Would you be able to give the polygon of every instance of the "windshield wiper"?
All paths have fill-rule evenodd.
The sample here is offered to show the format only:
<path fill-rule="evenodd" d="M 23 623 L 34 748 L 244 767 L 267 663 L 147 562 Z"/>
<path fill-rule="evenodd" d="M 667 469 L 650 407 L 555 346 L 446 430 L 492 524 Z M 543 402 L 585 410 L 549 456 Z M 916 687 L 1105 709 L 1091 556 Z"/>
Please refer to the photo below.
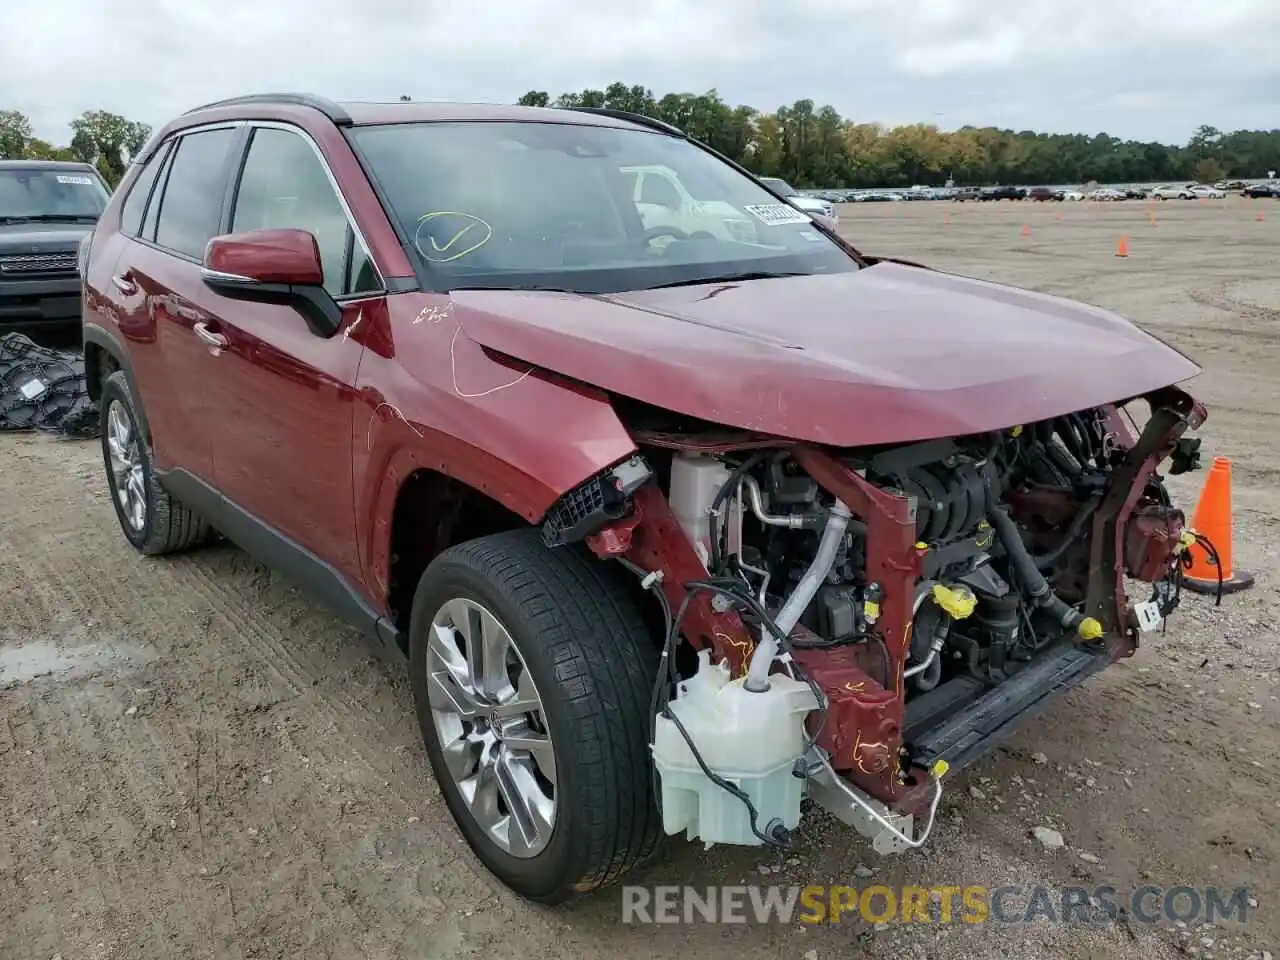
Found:
<path fill-rule="evenodd" d="M 684 280 L 674 281 L 652 285 L 643 289 L 660 289 L 687 286 L 742 282 L 754 280 L 785 278 L 812 275 L 803 272 L 760 271 L 744 271 L 746 272 L 730 273 L 709 277 L 700 277 Z"/>

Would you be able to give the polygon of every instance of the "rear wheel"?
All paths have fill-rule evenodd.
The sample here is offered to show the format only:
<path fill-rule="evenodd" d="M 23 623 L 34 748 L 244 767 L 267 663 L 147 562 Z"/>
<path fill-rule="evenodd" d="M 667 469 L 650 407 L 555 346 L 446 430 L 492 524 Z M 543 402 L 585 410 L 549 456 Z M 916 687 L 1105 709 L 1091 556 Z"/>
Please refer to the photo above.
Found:
<path fill-rule="evenodd" d="M 410 628 L 410 670 L 419 722 L 431 765 L 448 807 L 471 848 L 490 871 L 520 895 L 550 904 L 613 882 L 655 850 L 661 835 L 658 815 L 652 800 L 651 769 L 647 740 L 649 699 L 658 651 L 636 603 L 603 563 L 577 548 L 546 549 L 534 530 L 519 530 L 465 542 L 444 552 L 426 569 L 415 595 Z"/>
<path fill-rule="evenodd" d="M 109 490 L 122 531 L 131 544 L 145 555 L 159 555 L 189 549 L 207 542 L 213 531 L 202 518 L 168 493 L 156 478 L 150 445 L 139 424 L 135 402 L 123 371 L 115 371 L 103 383 L 100 398 L 102 421 L 101 440 Z"/>

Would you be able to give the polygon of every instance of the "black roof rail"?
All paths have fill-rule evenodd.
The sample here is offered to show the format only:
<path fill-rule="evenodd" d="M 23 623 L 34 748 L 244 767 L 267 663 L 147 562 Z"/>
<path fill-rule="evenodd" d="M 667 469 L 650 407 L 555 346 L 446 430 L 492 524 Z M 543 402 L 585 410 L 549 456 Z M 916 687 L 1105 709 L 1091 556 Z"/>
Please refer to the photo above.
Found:
<path fill-rule="evenodd" d="M 688 135 L 678 127 L 655 118 L 632 112 L 602 107 L 571 106 L 562 109 L 604 116 L 633 123 L 686 139 Z"/>
<path fill-rule="evenodd" d="M 309 107 L 322 113 L 337 126 L 350 126 L 353 122 L 348 112 L 335 102 L 319 96 L 305 93 L 263 93 L 237 96 L 201 105 L 186 111 L 184 115 L 204 110 L 231 106 L 261 104 L 266 105 L 285 105 Z"/>

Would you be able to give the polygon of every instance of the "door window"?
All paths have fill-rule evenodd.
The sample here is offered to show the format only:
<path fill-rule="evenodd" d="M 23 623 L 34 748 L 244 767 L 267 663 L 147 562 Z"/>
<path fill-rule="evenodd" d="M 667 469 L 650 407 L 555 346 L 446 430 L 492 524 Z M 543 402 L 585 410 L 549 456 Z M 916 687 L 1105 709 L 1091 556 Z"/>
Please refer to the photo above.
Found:
<path fill-rule="evenodd" d="M 177 144 L 160 207 L 155 239 L 156 244 L 181 254 L 201 259 L 207 243 L 218 231 L 225 189 L 226 159 L 237 132 L 234 128 L 222 128 L 184 135 Z"/>
<path fill-rule="evenodd" d="M 325 288 L 333 297 L 376 290 L 379 284 L 364 250 L 355 238 L 345 211 L 322 162 L 310 144 L 302 136 L 283 129 L 263 127 L 254 131 L 242 172 L 233 209 L 231 229 L 236 232 L 270 229 L 300 229 L 310 232 L 317 240 Z"/>

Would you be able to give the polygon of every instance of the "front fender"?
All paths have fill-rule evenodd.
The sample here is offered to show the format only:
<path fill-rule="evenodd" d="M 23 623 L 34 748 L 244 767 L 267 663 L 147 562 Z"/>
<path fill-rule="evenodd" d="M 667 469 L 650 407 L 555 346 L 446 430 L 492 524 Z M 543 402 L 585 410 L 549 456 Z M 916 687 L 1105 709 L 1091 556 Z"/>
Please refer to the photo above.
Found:
<path fill-rule="evenodd" d="M 366 348 L 357 377 L 358 398 L 353 419 L 353 479 L 362 558 L 367 580 L 382 600 L 387 596 L 391 524 L 400 486 L 413 471 L 428 468 L 474 488 L 533 524 L 540 520 L 555 500 L 591 476 L 635 453 L 636 445 L 602 392 L 567 382 L 524 365 L 508 366 L 465 337 L 447 296 L 414 293 L 389 298 L 387 310 L 372 312 L 355 336 L 364 340 Z"/>

